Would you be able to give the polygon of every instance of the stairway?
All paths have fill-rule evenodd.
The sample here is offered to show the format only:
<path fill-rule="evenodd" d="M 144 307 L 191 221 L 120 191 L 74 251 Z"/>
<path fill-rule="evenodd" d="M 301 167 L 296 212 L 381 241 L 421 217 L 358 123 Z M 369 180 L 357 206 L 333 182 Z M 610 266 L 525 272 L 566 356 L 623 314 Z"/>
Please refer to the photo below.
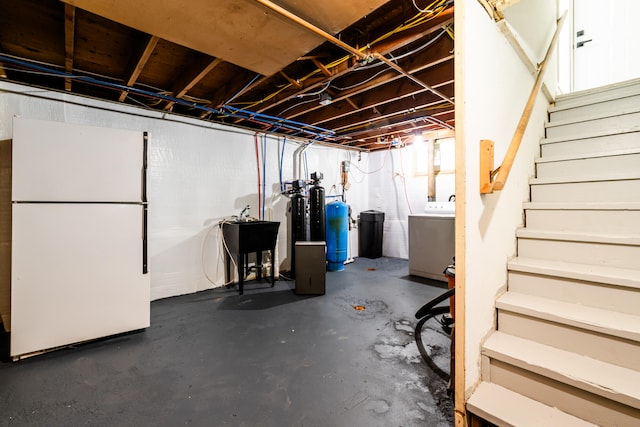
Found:
<path fill-rule="evenodd" d="M 499 426 L 571 426 L 575 425 L 640 426 L 640 79 L 558 97 L 555 106 L 550 107 L 545 139 L 541 141 L 541 157 L 536 159 L 536 177 L 530 181 L 531 201 L 524 204 L 526 226 L 517 231 L 518 256 L 508 263 L 508 290 L 496 300 L 497 329 L 484 343 L 482 349 L 482 381 L 467 402 L 468 412 Z"/>

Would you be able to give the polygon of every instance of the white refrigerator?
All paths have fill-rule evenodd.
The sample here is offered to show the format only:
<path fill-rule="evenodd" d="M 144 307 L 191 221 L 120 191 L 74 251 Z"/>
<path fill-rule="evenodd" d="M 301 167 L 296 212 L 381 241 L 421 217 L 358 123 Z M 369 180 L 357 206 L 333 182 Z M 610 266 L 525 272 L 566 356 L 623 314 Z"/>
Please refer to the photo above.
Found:
<path fill-rule="evenodd" d="M 33 120 L 16 117 L 13 123 L 12 166 L 11 308 L 10 354 L 15 359 L 45 350 L 129 331 L 146 328 L 150 323 L 150 275 L 148 271 L 146 178 L 147 136 L 144 132 L 73 125 L 65 123 Z"/>

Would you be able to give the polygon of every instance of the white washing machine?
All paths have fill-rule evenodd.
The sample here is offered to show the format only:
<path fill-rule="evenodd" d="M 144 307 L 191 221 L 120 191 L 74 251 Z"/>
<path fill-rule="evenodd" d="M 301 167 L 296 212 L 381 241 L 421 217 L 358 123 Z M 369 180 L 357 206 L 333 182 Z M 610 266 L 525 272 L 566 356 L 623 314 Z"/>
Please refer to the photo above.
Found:
<path fill-rule="evenodd" d="M 455 253 L 455 202 L 428 202 L 423 213 L 409 216 L 408 224 L 409 242 L 409 274 L 447 282 L 443 272 L 448 265 L 452 264 Z"/>

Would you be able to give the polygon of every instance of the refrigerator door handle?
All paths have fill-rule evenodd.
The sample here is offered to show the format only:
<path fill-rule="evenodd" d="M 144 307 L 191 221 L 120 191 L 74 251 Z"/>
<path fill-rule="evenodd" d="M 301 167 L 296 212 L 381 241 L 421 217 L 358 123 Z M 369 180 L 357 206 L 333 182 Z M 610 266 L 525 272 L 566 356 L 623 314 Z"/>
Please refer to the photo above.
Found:
<path fill-rule="evenodd" d="M 142 215 L 142 273 L 143 275 L 148 273 L 148 236 L 147 232 L 148 212 L 147 205 L 143 203 L 142 210 L 143 208 Z"/>
<path fill-rule="evenodd" d="M 143 211 L 143 217 L 142 248 L 142 274 L 148 274 L 148 236 L 147 232 L 148 224 L 147 190 L 148 145 L 148 132 L 143 132 L 143 159 L 141 183 L 141 195 Z"/>

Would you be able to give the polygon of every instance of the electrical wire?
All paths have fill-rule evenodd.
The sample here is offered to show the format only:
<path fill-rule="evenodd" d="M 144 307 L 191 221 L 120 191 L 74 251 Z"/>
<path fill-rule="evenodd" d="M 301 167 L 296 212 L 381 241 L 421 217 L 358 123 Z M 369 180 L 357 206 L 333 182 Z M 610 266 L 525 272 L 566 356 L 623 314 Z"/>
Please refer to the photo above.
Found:
<path fill-rule="evenodd" d="M 267 140 L 267 136 L 265 132 L 262 139 L 262 150 L 263 172 L 263 179 L 262 184 L 263 188 L 262 195 L 262 208 L 261 215 L 260 219 L 264 220 L 265 218 L 266 191 L 266 174 Z"/>
<path fill-rule="evenodd" d="M 315 92 L 309 93 L 304 93 L 297 95 L 296 94 L 296 98 L 300 98 L 310 96 L 314 96 L 319 95 L 326 91 L 329 87 L 331 84 L 331 80 L 329 80 L 323 88 Z"/>
<path fill-rule="evenodd" d="M 280 112 L 279 115 L 281 116 L 286 112 L 299 106 L 302 105 L 309 103 L 315 102 L 319 102 L 320 98 L 318 97 L 319 98 L 303 101 L 302 101 L 293 105 L 288 107 Z"/>
<path fill-rule="evenodd" d="M 286 144 L 286 136 L 284 136 L 283 141 L 279 164 L 280 184 L 280 190 L 282 194 L 285 190 L 285 186 L 283 182 L 283 163 Z"/>
<path fill-rule="evenodd" d="M 384 167 L 389 156 L 392 146 L 390 143 L 385 154 L 382 165 L 378 168 L 372 171 L 364 171 L 350 160 L 350 164 L 356 169 L 360 172 L 366 175 L 376 173 L 382 170 Z M 351 154 L 349 151 L 349 155 Z"/>
<path fill-rule="evenodd" d="M 404 191 L 405 198 L 409 211 L 410 214 L 413 214 L 408 195 L 406 182 L 406 178 L 403 161 L 403 150 L 398 150 L 400 158 L 400 163 L 402 175 L 399 176 L 402 180 Z"/>
<path fill-rule="evenodd" d="M 259 72 L 254 78 L 241 89 L 228 99 L 224 104 L 228 104 L 230 103 L 237 97 L 241 94 L 258 79 L 261 75 Z"/>
<path fill-rule="evenodd" d="M 237 118 L 269 126 L 280 126 L 299 133 L 305 136 L 321 139 L 331 138 L 335 133 L 331 130 L 279 117 L 272 116 L 243 109 L 239 109 L 226 105 L 220 110 L 180 98 L 173 97 L 160 92 L 154 92 L 139 88 L 106 81 L 88 76 L 71 74 L 34 63 L 13 58 L 0 53 L 0 61 L 9 63 L 28 68 L 28 70 L 15 70 L 28 73 L 43 72 L 50 76 L 76 80 L 91 85 L 134 94 L 159 101 L 165 101 L 217 115 L 223 114 L 228 117 Z"/>
<path fill-rule="evenodd" d="M 222 285 L 218 284 L 215 280 L 210 277 L 206 270 L 205 253 L 206 242 L 214 228 L 218 229 L 218 236 L 220 239 L 221 244 L 224 248 L 224 252 L 219 250 L 218 251 L 218 255 L 216 263 L 217 268 L 220 264 L 221 258 L 224 253 L 226 253 L 234 267 L 233 271 L 237 271 L 237 265 L 229 250 L 223 235 L 219 231 L 222 227 L 222 224 L 231 222 L 231 218 L 224 218 L 217 223 L 210 226 L 202 241 L 201 252 L 201 268 L 206 279 L 212 284 L 219 287 L 228 286 L 234 283 L 234 279 L 231 274 L 228 282 L 224 282 Z"/>
<path fill-rule="evenodd" d="M 258 203 L 258 212 L 260 212 L 261 194 L 260 163 L 259 156 L 258 137 L 258 133 L 257 131 L 254 135 L 255 150 L 256 158 L 257 173 Z"/>
<path fill-rule="evenodd" d="M 424 13 L 432 13 L 435 11 L 430 9 L 436 4 L 434 3 L 439 3 L 436 1 L 433 2 L 424 9 L 419 8 L 416 3 L 416 0 L 412 0 L 412 2 L 414 6 L 419 12 Z"/>
<path fill-rule="evenodd" d="M 439 16 L 450 4 L 454 4 L 452 0 L 440 0 L 433 3 L 429 6 L 432 10 L 427 13 L 421 12 L 411 18 L 406 22 L 387 33 L 381 36 L 360 48 L 360 53 L 372 48 L 376 44 L 395 34 L 408 30 L 423 24 Z M 257 101 L 243 102 L 234 105 L 248 105 L 248 108 L 252 108 L 269 100 L 280 94 L 285 90 L 292 87 L 293 83 L 288 83 L 280 88 L 276 91 Z M 339 65 L 349 60 L 353 56 L 348 54 L 328 64 L 324 64 L 325 68 L 330 69 Z M 321 72 L 320 68 L 317 68 L 301 78 L 297 79 L 297 82 L 301 83 Z"/>

